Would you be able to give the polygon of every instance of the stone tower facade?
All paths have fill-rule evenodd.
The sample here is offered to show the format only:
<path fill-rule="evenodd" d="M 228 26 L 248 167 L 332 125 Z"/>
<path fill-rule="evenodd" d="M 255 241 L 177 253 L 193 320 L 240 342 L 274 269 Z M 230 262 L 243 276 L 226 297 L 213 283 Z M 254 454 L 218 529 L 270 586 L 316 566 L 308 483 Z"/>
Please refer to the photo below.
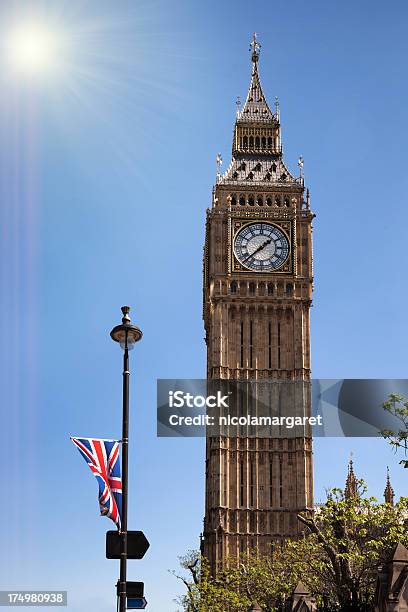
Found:
<path fill-rule="evenodd" d="M 303 177 L 303 159 L 299 160 L 300 176 L 294 177 L 284 163 L 278 101 L 272 113 L 262 90 L 258 69 L 260 46 L 255 35 L 252 44 L 252 76 L 245 104 L 238 107 L 233 136 L 232 161 L 224 174 L 218 173 L 211 206 L 207 213 L 204 259 L 204 315 L 209 379 L 299 381 L 310 380 L 310 311 L 313 279 L 312 256 L 312 215 Z M 310 436 L 282 438 L 237 435 L 208 437 L 206 444 L 206 498 L 202 552 L 209 560 L 214 571 L 228 560 L 253 549 L 266 554 L 274 541 L 300 533 L 302 528 L 297 519 L 298 512 L 313 510 L 313 482 L 312 441 Z"/>

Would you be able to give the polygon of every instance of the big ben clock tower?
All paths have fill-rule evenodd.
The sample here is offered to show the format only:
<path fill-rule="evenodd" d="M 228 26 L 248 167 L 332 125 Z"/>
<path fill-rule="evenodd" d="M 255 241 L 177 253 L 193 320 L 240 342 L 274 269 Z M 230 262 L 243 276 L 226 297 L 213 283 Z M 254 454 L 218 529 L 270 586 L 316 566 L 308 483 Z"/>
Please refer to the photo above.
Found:
<path fill-rule="evenodd" d="M 309 207 L 309 194 L 305 192 L 301 160 L 300 176 L 295 178 L 285 165 L 282 152 L 279 106 L 272 113 L 262 90 L 258 70 L 260 46 L 255 34 L 252 43 L 252 75 L 247 97 L 242 109 L 238 108 L 234 130 L 231 163 L 224 175 L 218 173 L 211 208 L 207 213 L 204 265 L 204 317 L 207 347 L 207 375 L 209 379 L 247 380 L 306 381 L 310 379 L 310 312 L 313 279 L 312 262 L 312 213 Z M 208 437 L 206 444 L 206 501 L 202 550 L 214 571 L 228 560 L 252 549 L 267 555 L 272 543 L 297 534 L 302 530 L 296 514 L 313 509 L 313 482 L 312 441 L 309 434 L 291 438 L 261 437 L 244 435 Z"/>

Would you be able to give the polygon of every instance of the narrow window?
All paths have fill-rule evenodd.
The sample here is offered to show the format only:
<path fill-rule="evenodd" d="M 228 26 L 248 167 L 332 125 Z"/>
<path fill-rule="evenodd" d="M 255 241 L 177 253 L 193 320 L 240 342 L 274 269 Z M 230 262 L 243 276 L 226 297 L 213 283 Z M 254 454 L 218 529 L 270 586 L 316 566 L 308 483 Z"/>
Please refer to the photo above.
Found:
<path fill-rule="evenodd" d="M 246 149 L 248 148 L 248 138 L 249 137 L 245 136 L 243 138 L 243 148 Z"/>
<path fill-rule="evenodd" d="M 250 206 L 254 206 L 254 197 L 252 196 L 251 195 L 248 199 L 248 203 Z"/>
<path fill-rule="evenodd" d="M 270 136 L 268 139 L 268 149 L 271 149 L 272 147 L 272 139 Z"/>
<path fill-rule="evenodd" d="M 271 369 L 272 367 L 272 326 L 271 322 L 269 322 L 268 327 L 268 368 Z"/>
<path fill-rule="evenodd" d="M 272 200 L 269 196 L 266 201 L 267 206 L 270 206 L 268 207 L 272 206 Z"/>
<path fill-rule="evenodd" d="M 279 506 L 283 508 L 283 466 L 282 457 L 283 456 L 279 455 Z"/>
<path fill-rule="evenodd" d="M 253 176 L 253 172 L 250 172 L 248 175 L 248 180 L 253 180 L 254 174 Z"/>
<path fill-rule="evenodd" d="M 240 463 L 240 506 L 242 507 L 244 504 L 244 463 L 242 460 Z"/>
<path fill-rule="evenodd" d="M 265 180 L 270 181 L 271 179 L 271 175 L 268 171 L 267 174 L 265 176 Z"/>
<path fill-rule="evenodd" d="M 271 167 L 272 171 L 272 172 L 276 173 L 277 167 L 275 163 L 273 163 Z"/>
<path fill-rule="evenodd" d="M 272 486 L 273 478 L 273 465 L 272 461 L 270 461 L 269 466 L 269 504 L 271 508 L 273 504 L 273 484 Z"/>
<path fill-rule="evenodd" d="M 263 198 L 260 196 L 258 196 L 257 201 L 258 206 L 263 206 Z"/>
<path fill-rule="evenodd" d="M 258 135 L 255 139 L 255 148 L 258 149 L 260 148 L 260 139 Z"/>
<path fill-rule="evenodd" d="M 254 468 L 253 463 L 251 460 L 250 467 L 250 506 L 253 507 L 254 505 Z"/>
<path fill-rule="evenodd" d="M 279 207 L 281 206 L 281 200 L 279 196 L 276 196 L 275 199 L 275 205 Z"/>
<path fill-rule="evenodd" d="M 235 195 L 231 197 L 231 205 L 234 206 L 236 205 L 237 201 L 236 197 Z"/>
<path fill-rule="evenodd" d="M 268 295 L 273 295 L 274 291 L 274 288 L 273 283 L 268 283 Z"/>
<path fill-rule="evenodd" d="M 253 322 L 251 319 L 250 324 L 249 343 L 249 367 L 252 368 L 253 366 Z"/>
<path fill-rule="evenodd" d="M 291 206 L 290 205 L 290 201 L 288 197 L 285 197 L 284 201 L 284 205 L 287 207 Z"/>
<path fill-rule="evenodd" d="M 237 285 L 236 281 L 232 281 L 230 285 L 230 291 L 232 294 L 236 294 L 237 292 Z"/>
<path fill-rule="evenodd" d="M 265 149 L 266 147 L 266 138 L 264 137 L 262 137 L 262 148 Z"/>
<path fill-rule="evenodd" d="M 253 149 L 254 145 L 254 141 L 253 136 L 250 136 L 249 139 L 249 148 L 252 149 Z"/>
<path fill-rule="evenodd" d="M 282 368 L 281 367 L 281 325 L 282 324 L 278 323 L 277 335 L 277 339 L 278 359 L 278 369 Z"/>
<path fill-rule="evenodd" d="M 233 179 L 237 179 L 238 177 L 238 172 L 235 171 L 233 174 Z"/>
<path fill-rule="evenodd" d="M 249 283 L 249 293 L 252 295 L 254 295 L 256 290 L 256 286 L 255 283 L 251 283 L 253 282 Z"/>
<path fill-rule="evenodd" d="M 288 283 L 286 286 L 286 295 L 288 296 L 292 296 L 293 294 L 293 285 L 292 283 Z"/>
<path fill-rule="evenodd" d="M 239 202 L 240 206 L 245 206 L 245 198 L 242 194 L 239 199 Z"/>
<path fill-rule="evenodd" d="M 244 324 L 241 320 L 240 329 L 240 368 L 244 367 Z"/>

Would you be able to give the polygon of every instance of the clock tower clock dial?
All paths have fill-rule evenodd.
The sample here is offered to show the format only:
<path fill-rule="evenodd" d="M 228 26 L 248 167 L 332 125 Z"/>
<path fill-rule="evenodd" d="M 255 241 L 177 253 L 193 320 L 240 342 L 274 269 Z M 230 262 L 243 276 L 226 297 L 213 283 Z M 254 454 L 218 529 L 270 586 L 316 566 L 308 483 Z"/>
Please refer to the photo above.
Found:
<path fill-rule="evenodd" d="M 218 169 L 211 210 L 207 211 L 206 234 L 204 256 L 204 300 L 203 309 L 207 349 L 207 378 L 214 380 L 297 381 L 310 381 L 310 313 L 313 280 L 312 257 L 312 215 L 301 169 L 300 177 L 293 176 L 285 164 L 282 153 L 279 105 L 272 111 L 268 105 L 260 83 L 258 68 L 260 47 L 255 36 L 252 45 L 252 76 L 245 105 L 238 108 L 234 132 L 231 163 L 223 176 Z M 206 442 L 206 474 L 205 513 L 202 551 L 214 573 L 233 559 L 250 552 L 268 555 L 275 542 L 299 535 L 304 528 L 296 516 L 313 510 L 313 472 L 311 436 L 303 430 L 290 437 L 267 437 L 242 429 L 232 435 L 208 436 Z M 303 410 L 307 417 L 311 408 L 305 395 Z"/>
<path fill-rule="evenodd" d="M 289 255 L 289 242 L 288 238 L 280 228 L 270 223 L 260 222 L 252 222 L 244 226 L 236 235 L 234 241 L 234 254 L 238 261 L 247 269 L 259 272 L 272 272 L 280 268 L 285 262 Z"/>

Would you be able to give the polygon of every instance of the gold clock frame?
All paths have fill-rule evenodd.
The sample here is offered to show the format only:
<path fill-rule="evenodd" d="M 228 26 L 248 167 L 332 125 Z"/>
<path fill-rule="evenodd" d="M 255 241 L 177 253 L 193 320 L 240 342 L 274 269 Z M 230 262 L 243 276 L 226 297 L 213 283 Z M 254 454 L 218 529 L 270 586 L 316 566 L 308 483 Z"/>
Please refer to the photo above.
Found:
<path fill-rule="evenodd" d="M 229 263 L 228 268 L 230 273 L 265 275 L 267 276 L 278 275 L 293 275 L 294 271 L 294 246 L 295 242 L 294 229 L 294 224 L 292 219 L 259 218 L 260 217 L 248 218 L 239 218 L 229 217 L 229 245 L 228 243 Z M 235 255 L 234 248 L 235 239 L 238 233 L 245 227 L 254 223 L 265 223 L 277 227 L 283 232 L 287 239 L 289 247 L 289 251 L 288 256 L 284 263 L 277 269 L 266 271 L 259 271 L 247 268 L 241 264 Z"/>

